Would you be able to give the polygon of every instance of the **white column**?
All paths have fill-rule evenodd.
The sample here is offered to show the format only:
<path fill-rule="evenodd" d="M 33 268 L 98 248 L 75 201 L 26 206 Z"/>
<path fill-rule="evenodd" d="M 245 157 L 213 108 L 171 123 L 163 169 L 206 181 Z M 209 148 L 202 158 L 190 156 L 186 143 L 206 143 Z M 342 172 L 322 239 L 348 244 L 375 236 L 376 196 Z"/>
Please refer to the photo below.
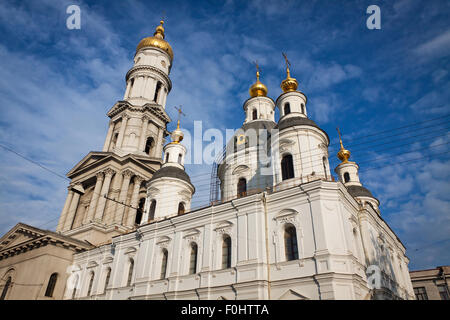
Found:
<path fill-rule="evenodd" d="M 162 87 L 162 89 L 160 91 L 160 95 L 162 95 L 162 97 L 158 99 L 162 100 L 161 101 L 160 105 L 165 109 L 165 107 L 167 96 L 167 92 L 165 88 L 166 87 Z"/>
<path fill-rule="evenodd" d="M 128 98 L 130 91 L 131 85 L 131 81 L 128 81 L 127 83 L 126 90 L 124 96 L 124 100 Z"/>
<path fill-rule="evenodd" d="M 147 93 L 146 95 L 147 91 L 148 85 L 150 81 L 149 82 L 149 77 L 144 77 L 144 82 L 143 97 L 148 98 Z"/>
<path fill-rule="evenodd" d="M 64 226 L 64 225 L 70 205 L 73 195 L 73 191 L 70 190 L 70 186 L 68 189 L 68 194 L 60 217 L 56 231 L 62 231 Z"/>
<path fill-rule="evenodd" d="M 127 114 L 123 114 L 122 118 L 121 125 L 118 138 L 116 145 L 117 148 L 121 148 L 124 137 L 126 127 L 129 117 Z"/>
<path fill-rule="evenodd" d="M 65 223 L 64 224 L 64 231 L 70 230 L 71 229 L 78 206 L 79 201 L 80 197 L 80 193 L 73 191 L 72 190 L 73 194 L 72 200 L 71 202 Z"/>
<path fill-rule="evenodd" d="M 142 119 L 141 133 L 138 147 L 139 149 L 139 151 L 144 151 L 146 139 L 146 134 L 148 127 L 148 123 L 149 119 L 147 115 L 144 115 Z"/>
<path fill-rule="evenodd" d="M 103 148 L 102 152 L 107 152 L 111 141 L 111 137 L 113 132 L 114 126 L 114 122 L 110 121 L 109 123 L 109 127 L 107 135 Z"/>
<path fill-rule="evenodd" d="M 129 170 L 125 170 L 122 174 L 123 174 L 123 179 L 121 188 L 118 201 L 125 204 L 129 186 L 130 180 L 131 178 L 134 173 L 133 172 Z M 125 209 L 125 205 L 119 204 L 118 204 L 116 208 L 116 212 L 114 222 L 118 224 L 122 224 L 123 217 Z"/>
<path fill-rule="evenodd" d="M 137 209 L 139 197 L 139 192 L 140 186 L 142 182 L 144 179 L 143 178 L 139 176 L 135 176 L 134 181 L 134 186 L 131 201 L 130 206 Z M 125 225 L 132 227 L 134 224 L 135 218 L 137 211 L 138 210 L 134 209 L 130 208 L 129 211 L 128 215 L 127 224 Z"/>
<path fill-rule="evenodd" d="M 93 220 L 98 201 L 102 186 L 104 178 L 104 174 L 103 172 L 99 172 L 96 176 L 96 182 L 89 206 L 88 213 L 85 217 L 83 224 L 84 222 L 84 224 L 88 223 Z"/>
<path fill-rule="evenodd" d="M 105 207 L 107 199 L 104 197 L 108 195 L 109 188 L 111 181 L 112 177 L 115 172 L 114 170 L 108 168 L 104 171 L 105 175 L 105 177 L 101 190 L 95 214 L 95 216 L 94 220 L 101 221 Z"/>
<path fill-rule="evenodd" d="M 140 77 L 139 78 L 139 92 L 138 96 L 141 97 L 143 96 L 145 82 L 145 78 L 142 76 Z"/>
<path fill-rule="evenodd" d="M 155 150 L 153 154 L 150 154 L 150 156 L 162 158 L 162 149 L 163 141 L 162 143 L 164 128 L 159 128 L 158 134 L 157 141 L 155 141 L 155 146 L 157 146 L 153 149 Z"/>

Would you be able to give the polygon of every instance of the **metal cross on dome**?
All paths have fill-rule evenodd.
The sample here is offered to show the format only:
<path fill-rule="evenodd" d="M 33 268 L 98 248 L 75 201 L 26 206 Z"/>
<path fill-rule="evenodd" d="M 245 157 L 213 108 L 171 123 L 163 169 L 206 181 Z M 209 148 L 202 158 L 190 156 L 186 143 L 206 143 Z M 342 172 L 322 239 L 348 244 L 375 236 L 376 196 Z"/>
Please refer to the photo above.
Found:
<path fill-rule="evenodd" d="M 291 65 L 287 57 L 286 53 L 282 52 L 282 54 L 285 60 L 287 68 L 289 68 Z"/>
<path fill-rule="evenodd" d="M 182 111 L 182 106 L 181 104 L 178 108 L 175 106 L 173 107 L 177 110 L 178 114 L 178 120 L 180 120 L 181 115 L 186 116 Z"/>
<path fill-rule="evenodd" d="M 258 80 L 259 80 L 260 72 L 260 68 L 258 62 L 257 64 L 257 60 L 256 59 L 253 63 L 255 64 L 256 70 L 256 75 Z"/>

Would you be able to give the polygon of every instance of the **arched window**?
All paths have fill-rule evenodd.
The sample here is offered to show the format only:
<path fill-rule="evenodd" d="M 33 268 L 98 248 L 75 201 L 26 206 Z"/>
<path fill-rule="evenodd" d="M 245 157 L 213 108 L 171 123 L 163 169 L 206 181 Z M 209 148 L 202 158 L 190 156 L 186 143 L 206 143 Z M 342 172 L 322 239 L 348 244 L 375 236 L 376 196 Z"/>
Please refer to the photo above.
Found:
<path fill-rule="evenodd" d="M 293 160 L 292 155 L 288 154 L 284 156 L 283 157 L 281 163 L 282 176 L 282 180 L 293 178 L 294 176 Z"/>
<path fill-rule="evenodd" d="M 180 164 L 181 166 L 182 162 L 182 155 L 181 152 L 178 156 L 178 164 Z"/>
<path fill-rule="evenodd" d="M 156 200 L 152 200 L 150 207 L 148 222 L 152 222 L 150 221 L 154 220 L 156 205 Z"/>
<path fill-rule="evenodd" d="M 185 207 L 183 203 L 184 202 L 180 202 L 178 206 L 178 215 L 184 214 L 185 212 Z"/>
<path fill-rule="evenodd" d="M 166 162 L 165 160 L 166 164 L 169 160 L 169 153 L 166 153 Z"/>
<path fill-rule="evenodd" d="M 302 102 L 301 107 L 301 111 L 304 115 L 305 113 L 305 106 Z"/>
<path fill-rule="evenodd" d="M 190 258 L 189 273 L 190 274 L 195 274 L 197 269 L 197 255 L 198 249 L 197 244 L 193 243 L 191 246 Z"/>
<path fill-rule="evenodd" d="M 4 287 L 2 293 L 0 297 L 0 300 L 5 300 L 6 296 L 11 285 L 12 279 L 11 277 L 8 277 Z"/>
<path fill-rule="evenodd" d="M 141 198 L 139 201 L 139 205 L 137 211 L 136 210 L 135 224 L 139 225 L 140 224 L 142 219 L 143 213 L 145 202 L 145 198 Z"/>
<path fill-rule="evenodd" d="M 91 294 L 93 283 L 95 275 L 95 274 L 96 273 L 92 272 L 91 271 L 90 278 L 88 289 L 87 296 L 90 296 Z"/>
<path fill-rule="evenodd" d="M 109 284 L 111 273 L 111 268 L 108 267 L 106 276 L 105 280 L 104 291 L 105 293 Z"/>
<path fill-rule="evenodd" d="M 53 294 L 57 279 L 57 273 L 54 273 L 50 276 L 47 287 L 45 294 L 46 297 L 53 297 Z"/>
<path fill-rule="evenodd" d="M 237 143 L 238 139 L 236 135 L 234 138 L 234 142 L 233 147 L 234 152 L 237 152 Z"/>
<path fill-rule="evenodd" d="M 146 141 L 145 148 L 145 150 L 144 150 L 147 155 L 151 155 L 150 154 L 153 148 L 154 144 L 154 139 L 152 137 L 148 137 Z"/>
<path fill-rule="evenodd" d="M 238 180 L 237 191 L 237 196 L 239 197 L 246 196 L 247 187 L 246 180 L 245 178 L 241 178 Z"/>
<path fill-rule="evenodd" d="M 231 239 L 229 236 L 225 236 L 223 240 L 222 247 L 222 267 L 223 269 L 230 268 L 231 266 Z"/>
<path fill-rule="evenodd" d="M 350 176 L 348 172 L 345 172 L 344 175 L 344 182 L 346 183 L 350 181 Z"/>
<path fill-rule="evenodd" d="M 72 293 L 72 299 L 75 299 L 76 295 L 77 288 L 78 286 L 79 276 L 77 275 L 75 276 L 74 287 Z"/>
<path fill-rule="evenodd" d="M 322 162 L 324 171 L 325 179 L 328 180 L 327 171 L 326 163 L 327 159 L 325 156 L 322 158 Z"/>
<path fill-rule="evenodd" d="M 134 266 L 134 260 L 131 258 L 130 257 L 129 264 L 128 277 L 127 282 L 127 286 L 131 286 L 132 279 Z"/>
<path fill-rule="evenodd" d="M 287 261 L 294 260 L 298 259 L 298 253 L 297 240 L 296 231 L 295 227 L 291 225 L 291 226 L 286 227 L 284 236 L 285 242 L 285 249 L 286 259 Z"/>
<path fill-rule="evenodd" d="M 165 249 L 163 249 L 162 254 L 161 268 L 160 279 L 165 279 L 166 277 L 167 269 L 168 255 L 168 251 Z"/>
<path fill-rule="evenodd" d="M 155 91 L 155 92 L 154 96 L 153 101 L 158 102 L 157 100 L 159 96 L 160 90 L 161 92 L 162 83 L 159 81 L 158 80 L 157 85 Z"/>
<path fill-rule="evenodd" d="M 286 104 L 285 102 L 284 109 L 284 115 L 288 115 L 291 111 L 290 108 L 290 104 L 288 101 Z"/>
<path fill-rule="evenodd" d="M 255 109 L 253 109 L 252 114 L 252 120 L 256 120 L 257 118 L 257 110 Z"/>

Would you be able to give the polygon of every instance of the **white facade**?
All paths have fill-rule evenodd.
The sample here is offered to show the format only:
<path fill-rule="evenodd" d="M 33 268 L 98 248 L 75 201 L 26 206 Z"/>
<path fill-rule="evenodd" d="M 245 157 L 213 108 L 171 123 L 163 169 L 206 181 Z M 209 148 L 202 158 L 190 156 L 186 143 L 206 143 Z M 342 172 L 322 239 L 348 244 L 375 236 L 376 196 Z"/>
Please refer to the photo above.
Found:
<path fill-rule="evenodd" d="M 105 171 L 106 187 L 102 174 L 98 188 L 108 190 L 112 177 L 121 172 L 123 179 L 111 181 L 120 191 L 119 196 L 135 205 L 137 200 L 145 199 L 144 213 L 137 227 L 132 224 L 138 220 L 135 212 L 125 214 L 121 205 L 115 206 L 113 217 L 125 217 L 124 231 L 110 235 L 111 242 L 74 255 L 73 279 L 78 279 L 76 290 L 67 286 L 65 299 L 362 299 L 415 299 L 409 275 L 404 246 L 381 217 L 377 199 L 359 183 L 357 163 L 344 162 L 335 169 L 340 181 L 335 181 L 329 168 L 328 135 L 307 117 L 306 96 L 297 90 L 297 81 L 289 76 L 282 84 L 283 92 L 275 103 L 267 95 L 267 88 L 258 79 L 249 92 L 253 96 L 244 103 L 245 120 L 242 127 L 227 145 L 227 152 L 217 171 L 221 184 L 221 201 L 214 205 L 190 212 L 190 202 L 195 189 L 184 169 L 185 147 L 180 143 L 183 135 L 179 127 L 172 132 L 172 142 L 162 147 L 165 121 L 165 101 L 171 85 L 168 77 L 173 56 L 167 42 L 159 42 L 164 36 L 161 23 L 159 39 L 149 38 L 147 47 L 138 47 L 134 66 L 128 73 L 125 97 L 108 114 L 114 120 L 105 142 L 104 152 L 110 152 L 121 157 L 128 155 L 158 158 L 161 166 L 148 169 L 143 196 L 141 179 L 134 182 L 137 166 L 124 173 L 119 165 L 114 171 Z M 146 153 L 143 142 L 150 136 L 155 137 L 157 143 L 151 154 Z M 261 146 L 267 146 L 267 162 L 261 161 Z M 280 109 L 280 119 L 275 123 L 274 106 Z M 365 274 L 373 268 L 375 272 L 376 282 Z M 267 136 L 259 129 L 275 130 L 273 135 Z M 64 227 L 66 234 L 71 235 L 76 231 Z M 68 200 L 64 210 L 69 211 L 72 206 Z M 128 192 L 131 180 L 134 192 Z"/>
<path fill-rule="evenodd" d="M 405 255 L 405 249 L 386 224 L 371 207 L 361 207 L 340 182 L 329 182 L 318 180 L 277 192 L 252 195 L 161 221 L 142 225 L 139 229 L 139 235 L 131 233 L 113 238 L 113 243 L 76 255 L 74 262 L 83 280 L 93 270 L 98 280 L 94 284 L 92 296 L 86 297 L 88 281 L 83 283 L 75 298 L 81 299 L 303 299 L 367 299 L 369 291 L 365 271 L 368 265 L 376 263 L 382 267 L 383 286 L 392 285 L 391 290 L 399 297 L 411 300 L 414 296 L 407 267 L 408 261 Z M 286 261 L 284 234 L 286 226 L 295 226 L 298 242 L 298 259 Z M 231 268 L 222 268 L 222 245 L 224 233 L 231 237 Z M 196 274 L 189 274 L 190 248 L 192 241 L 198 245 L 197 270 Z M 163 249 L 168 251 L 167 276 L 161 279 Z M 130 285 L 128 285 L 130 258 L 134 259 L 135 267 Z M 110 281 L 105 291 L 105 271 L 109 266 L 112 271 Z M 67 297 L 71 296 L 72 292 L 66 292 Z"/>

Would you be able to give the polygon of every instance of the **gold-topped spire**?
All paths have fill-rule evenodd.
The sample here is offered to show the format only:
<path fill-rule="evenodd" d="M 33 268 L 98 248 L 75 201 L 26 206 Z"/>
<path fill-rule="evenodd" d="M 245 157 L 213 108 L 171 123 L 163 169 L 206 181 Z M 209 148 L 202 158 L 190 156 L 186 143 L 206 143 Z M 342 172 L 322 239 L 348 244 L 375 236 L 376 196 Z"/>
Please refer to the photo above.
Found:
<path fill-rule="evenodd" d="M 340 149 L 337 155 L 337 156 L 341 161 L 343 163 L 347 163 L 349 158 L 351 154 L 349 150 L 345 149 L 343 145 L 341 135 L 339 129 L 340 128 L 336 128 L 338 132 L 340 143 Z"/>
<path fill-rule="evenodd" d="M 181 115 L 185 115 L 182 111 L 181 106 L 181 104 L 179 108 L 175 107 L 177 106 L 173 107 L 178 111 L 178 116 L 177 127 L 173 132 L 172 130 L 171 137 L 172 141 L 171 143 L 177 144 L 181 142 L 183 140 L 184 136 L 184 135 L 180 128 L 180 119 Z"/>
<path fill-rule="evenodd" d="M 160 49 L 166 52 L 169 56 L 171 61 L 173 60 L 173 51 L 170 45 L 167 41 L 163 40 L 165 39 L 165 31 L 163 25 L 165 20 L 161 19 L 160 24 L 156 28 L 154 33 L 152 37 L 147 37 L 141 40 L 138 45 L 136 51 L 136 52 L 145 47 L 155 47 Z"/>
<path fill-rule="evenodd" d="M 286 79 L 283 80 L 280 86 L 282 88 L 283 92 L 296 91 L 298 87 L 298 83 L 296 79 L 291 77 L 290 75 L 290 71 L 289 66 L 290 68 L 290 63 L 285 53 L 282 53 L 286 63 L 286 71 L 287 75 Z"/>
<path fill-rule="evenodd" d="M 164 24 L 164 20 L 160 20 L 160 25 L 156 27 L 154 34 L 154 37 L 162 39 L 166 38 L 165 37 L 163 25 Z"/>
<path fill-rule="evenodd" d="M 261 83 L 259 79 L 260 77 L 259 66 L 257 62 L 255 60 L 256 72 L 256 77 L 257 79 L 255 83 L 250 87 L 249 92 L 250 96 L 252 97 L 263 96 L 267 96 L 268 90 L 266 86 L 262 83 Z"/>

